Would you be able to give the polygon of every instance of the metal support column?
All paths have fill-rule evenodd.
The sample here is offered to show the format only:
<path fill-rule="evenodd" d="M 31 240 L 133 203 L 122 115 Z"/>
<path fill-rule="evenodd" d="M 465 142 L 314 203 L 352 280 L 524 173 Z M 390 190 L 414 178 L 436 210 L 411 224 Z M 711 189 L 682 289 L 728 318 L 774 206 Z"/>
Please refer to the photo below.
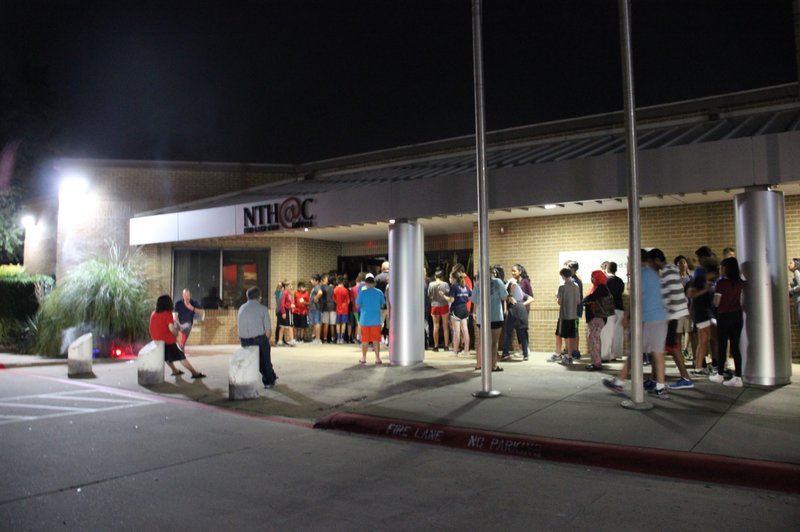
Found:
<path fill-rule="evenodd" d="M 737 256 L 740 263 L 740 268 L 748 283 L 744 295 L 744 304 L 747 344 L 742 353 L 743 379 L 746 383 L 772 386 L 787 384 L 791 381 L 792 363 L 789 309 L 787 303 L 787 289 L 788 283 L 784 202 L 783 193 L 764 187 L 748 189 L 735 197 L 735 217 Z"/>
<path fill-rule="evenodd" d="M 390 312 L 389 319 L 389 357 L 392 365 L 409 366 L 421 363 L 424 359 L 424 295 L 424 230 L 422 225 L 412 220 L 398 220 L 389 227 L 389 239 L 390 278 L 388 287 Z"/>

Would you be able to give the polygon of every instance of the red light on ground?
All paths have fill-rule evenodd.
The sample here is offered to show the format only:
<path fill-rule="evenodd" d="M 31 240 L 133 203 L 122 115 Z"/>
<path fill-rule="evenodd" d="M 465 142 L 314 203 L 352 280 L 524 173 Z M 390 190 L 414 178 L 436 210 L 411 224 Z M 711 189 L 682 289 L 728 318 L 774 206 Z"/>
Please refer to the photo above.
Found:
<path fill-rule="evenodd" d="M 120 356 L 122 355 L 122 350 L 120 349 L 116 349 L 115 352 L 115 356 L 119 357 Z"/>

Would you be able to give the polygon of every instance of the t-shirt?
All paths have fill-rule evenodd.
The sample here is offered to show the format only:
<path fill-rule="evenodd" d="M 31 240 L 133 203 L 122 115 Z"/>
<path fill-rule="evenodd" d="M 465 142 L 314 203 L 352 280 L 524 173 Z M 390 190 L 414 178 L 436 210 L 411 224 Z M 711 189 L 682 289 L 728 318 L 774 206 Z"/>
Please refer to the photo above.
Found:
<path fill-rule="evenodd" d="M 508 293 L 502 280 L 493 277 L 490 281 L 490 286 L 489 313 L 491 322 L 500 322 L 504 321 L 503 310 L 503 302 L 508 297 Z M 473 301 L 476 305 L 480 306 L 480 283 L 478 283 L 473 291 Z M 481 319 L 479 307 L 476 316 L 476 322 L 480 324 Z"/>
<path fill-rule="evenodd" d="M 615 310 L 624 310 L 623 301 L 623 295 L 625 284 L 617 275 L 608 275 L 606 285 L 614 298 Z"/>
<path fill-rule="evenodd" d="M 189 310 L 183 300 L 182 298 L 176 302 L 174 307 L 175 311 L 178 315 L 178 319 L 179 323 L 190 323 L 193 321 L 195 313 L 193 310 Z M 190 305 L 196 309 L 202 308 L 200 304 L 195 300 L 190 298 Z"/>
<path fill-rule="evenodd" d="M 294 296 L 295 304 L 295 308 L 294 313 L 300 315 L 308 315 L 309 297 L 310 297 L 308 292 L 304 290 L 305 291 L 295 291 Z"/>
<path fill-rule="evenodd" d="M 576 308 L 577 312 L 577 317 L 580 318 L 583 313 L 583 306 L 582 302 L 583 298 L 583 285 L 582 280 L 575 276 L 573 279 L 579 289 L 578 294 L 578 304 Z"/>
<path fill-rule="evenodd" d="M 334 299 L 334 287 L 328 284 L 324 284 L 326 285 L 321 285 L 321 289 L 324 293 L 323 300 L 321 300 L 322 305 L 321 307 L 321 311 L 332 312 L 336 310 L 336 302 Z"/>
<path fill-rule="evenodd" d="M 431 301 L 431 307 L 445 307 L 449 304 L 442 294 L 448 294 L 450 291 L 450 285 L 442 280 L 435 280 L 428 285 L 428 294 Z"/>
<path fill-rule="evenodd" d="M 385 293 L 386 288 L 390 281 L 390 277 L 388 272 L 380 272 L 375 278 L 375 284 L 376 282 L 375 288 Z"/>
<path fill-rule="evenodd" d="M 677 319 L 689 315 L 688 304 L 684 289 L 680 279 L 680 275 L 677 268 L 670 264 L 666 264 L 660 273 L 662 289 L 662 296 L 668 315 L 668 320 Z"/>
<path fill-rule="evenodd" d="M 578 320 L 577 305 L 582 305 L 582 300 L 580 290 L 577 284 L 574 280 L 570 279 L 558 288 L 557 296 L 560 306 L 559 315 L 559 319 L 564 320 Z"/>
<path fill-rule="evenodd" d="M 363 326 L 378 326 L 382 325 L 381 320 L 381 308 L 385 303 L 385 296 L 381 291 L 373 287 L 367 287 L 360 291 L 356 302 L 359 309 L 359 324 Z"/>
<path fill-rule="evenodd" d="M 333 297 L 335 302 L 336 308 L 336 313 L 340 315 L 345 315 L 349 313 L 350 293 L 348 289 L 341 285 L 337 285 L 334 289 L 333 293 Z"/>
<path fill-rule="evenodd" d="M 645 322 L 667 320 L 667 314 L 662 294 L 660 277 L 656 271 L 648 266 L 644 266 L 641 273 L 642 293 L 642 321 Z"/>
<path fill-rule="evenodd" d="M 715 294 L 721 295 L 717 309 L 718 313 L 726 313 L 740 311 L 742 310 L 741 303 L 741 295 L 746 283 L 745 281 L 739 281 L 735 286 L 728 278 L 722 278 L 716 283 Z"/>
<path fill-rule="evenodd" d="M 473 292 L 466 285 L 462 287 L 459 283 L 454 283 L 450 286 L 449 297 L 455 298 L 451 304 L 451 310 L 453 313 L 457 313 L 459 309 L 467 310 L 467 304 Z"/>
<path fill-rule="evenodd" d="M 282 315 L 291 313 L 294 311 L 292 310 L 293 302 L 291 296 L 288 290 L 285 290 L 282 295 L 280 301 L 280 311 Z"/>
<path fill-rule="evenodd" d="M 710 290 L 708 292 L 696 297 L 692 297 L 691 308 L 692 320 L 696 323 L 701 323 L 710 320 L 712 316 L 711 312 L 712 294 Z M 688 287 L 697 290 L 703 290 L 706 286 L 706 280 L 705 276 L 694 276 Z"/>
<path fill-rule="evenodd" d="M 352 304 L 352 312 L 357 314 L 359 311 L 357 304 L 358 295 L 365 285 L 366 283 L 362 282 L 354 285 L 350 288 L 350 300 Z"/>
<path fill-rule="evenodd" d="M 150 335 L 153 340 L 159 340 L 165 342 L 165 344 L 176 344 L 176 336 L 170 331 L 169 326 L 173 321 L 173 317 L 172 312 L 168 310 L 157 312 L 152 312 L 150 319 Z"/>
<path fill-rule="evenodd" d="M 320 311 L 321 309 L 322 298 L 324 294 L 319 301 L 315 300 L 317 295 L 321 289 L 320 285 L 316 284 L 312 289 L 310 293 L 310 301 L 309 308 L 316 311 Z"/>

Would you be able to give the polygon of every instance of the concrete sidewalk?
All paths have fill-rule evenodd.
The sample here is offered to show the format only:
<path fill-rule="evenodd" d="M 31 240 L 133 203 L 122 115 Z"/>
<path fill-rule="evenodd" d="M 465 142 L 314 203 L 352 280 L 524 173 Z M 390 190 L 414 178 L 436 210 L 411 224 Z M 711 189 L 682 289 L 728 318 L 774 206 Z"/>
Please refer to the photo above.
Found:
<path fill-rule="evenodd" d="M 566 367 L 546 362 L 547 353 L 532 353 L 529 361 L 503 362 L 504 372 L 492 373 L 493 388 L 503 393 L 498 399 L 475 399 L 471 393 L 480 389 L 480 374 L 474 370 L 474 358 L 456 357 L 448 352 L 427 352 L 423 364 L 408 368 L 357 364 L 361 348 L 353 345 L 306 345 L 273 348 L 273 360 L 279 379 L 275 389 L 263 390 L 259 399 L 236 402 L 227 400 L 229 358 L 239 346 L 206 346 L 187 349 L 191 362 L 209 377 L 199 381 L 167 375 L 164 384 L 146 388 L 138 386 L 135 362 L 94 363 L 95 383 L 182 399 L 186 399 L 260 415 L 285 417 L 307 421 L 324 420 L 319 426 L 446 444 L 436 440 L 443 427 L 465 429 L 476 437 L 488 437 L 488 442 L 503 440 L 507 454 L 524 455 L 543 441 L 559 443 L 572 454 L 590 453 L 595 448 L 608 461 L 612 449 L 622 449 L 621 462 L 635 450 L 651 450 L 653 455 L 673 457 L 657 466 L 663 468 L 680 461 L 686 468 L 697 469 L 692 456 L 702 462 L 719 457 L 739 462 L 717 462 L 715 467 L 743 467 L 753 460 L 767 468 L 778 465 L 795 480 L 800 472 L 800 385 L 796 383 L 772 389 L 758 386 L 731 388 L 698 379 L 694 389 L 671 392 L 669 400 L 652 398 L 653 410 L 636 412 L 619 406 L 624 397 L 611 392 L 601 384 L 601 377 L 615 373 L 622 362 L 606 364 L 607 372 L 586 372 L 581 364 Z M 60 366 L 29 367 L 25 370 L 66 378 L 66 365 Z M 18 358 L 0 354 L 0 363 L 9 367 Z M 478 448 L 475 438 L 452 446 Z M 336 425 L 333 414 L 349 416 L 347 423 Z M 673 378 L 677 375 L 673 367 L 667 369 Z M 579 443 L 595 447 L 569 447 Z M 795 377 L 800 365 L 793 365 Z M 618 467 L 609 460 L 607 467 Z M 516 437 L 517 444 L 506 443 Z"/>

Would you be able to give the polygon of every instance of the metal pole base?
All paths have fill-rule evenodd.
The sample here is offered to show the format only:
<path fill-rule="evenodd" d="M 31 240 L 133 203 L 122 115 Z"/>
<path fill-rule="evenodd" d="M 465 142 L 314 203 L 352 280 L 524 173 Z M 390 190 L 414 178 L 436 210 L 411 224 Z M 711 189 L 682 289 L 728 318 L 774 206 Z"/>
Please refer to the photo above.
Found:
<path fill-rule="evenodd" d="M 477 398 L 495 398 L 501 395 L 500 391 L 495 390 L 485 391 L 481 390 L 472 393 L 473 396 Z"/>
<path fill-rule="evenodd" d="M 625 408 L 642 411 L 649 410 L 653 409 L 653 404 L 646 401 L 641 402 L 637 403 L 629 399 L 621 401 L 620 405 Z"/>

